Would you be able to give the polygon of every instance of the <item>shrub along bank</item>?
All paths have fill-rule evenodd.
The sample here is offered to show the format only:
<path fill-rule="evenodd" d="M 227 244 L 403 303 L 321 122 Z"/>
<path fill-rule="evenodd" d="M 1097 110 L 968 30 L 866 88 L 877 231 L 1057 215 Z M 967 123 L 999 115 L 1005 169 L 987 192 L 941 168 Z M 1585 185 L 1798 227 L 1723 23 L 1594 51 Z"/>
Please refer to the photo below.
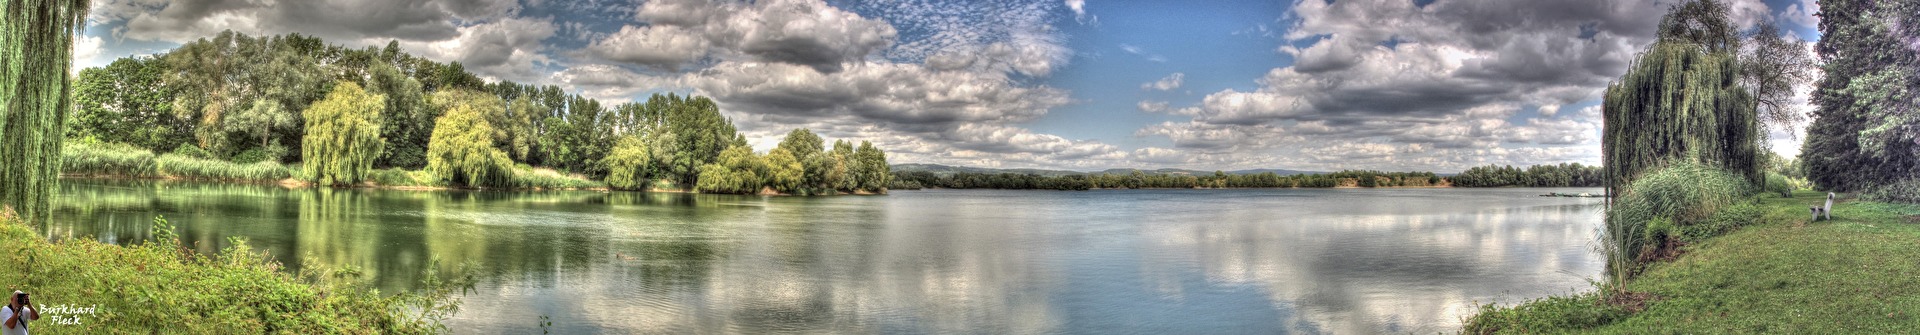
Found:
<path fill-rule="evenodd" d="M 310 265 L 297 275 L 281 272 L 280 265 L 264 255 L 250 251 L 243 240 L 217 255 L 200 255 L 178 245 L 170 225 L 160 218 L 155 220 L 155 241 L 135 246 L 117 246 L 82 238 L 52 243 L 10 215 L 0 214 L 0 275 L 0 284 L 31 293 L 34 305 L 42 308 L 42 319 L 29 324 L 34 334 L 174 333 L 193 334 L 289 333 L 294 334 L 411 334 L 444 332 L 440 320 L 458 310 L 457 293 L 471 287 L 471 277 L 441 277 L 436 266 L 428 266 L 421 291 L 387 295 L 353 280 L 356 270 Z"/>

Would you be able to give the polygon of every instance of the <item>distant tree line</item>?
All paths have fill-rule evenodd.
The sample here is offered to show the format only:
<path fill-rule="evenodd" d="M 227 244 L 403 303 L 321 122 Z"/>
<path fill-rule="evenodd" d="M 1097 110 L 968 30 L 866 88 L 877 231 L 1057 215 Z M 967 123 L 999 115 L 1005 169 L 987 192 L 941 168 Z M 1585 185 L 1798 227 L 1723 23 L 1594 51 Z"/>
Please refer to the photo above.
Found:
<path fill-rule="evenodd" d="M 881 192 L 889 182 L 884 152 L 868 143 L 837 142 L 831 150 L 808 130 L 798 130 L 771 153 L 756 154 L 710 98 L 655 94 L 646 100 L 615 105 L 565 92 L 557 86 L 484 81 L 457 62 L 441 63 L 403 53 L 395 41 L 382 48 L 351 49 L 297 34 L 256 38 L 228 31 L 157 55 L 122 58 L 104 67 L 82 70 L 75 79 L 73 119 L 65 133 L 69 140 L 124 143 L 156 152 L 189 153 L 238 162 L 302 162 L 300 177 L 320 184 L 342 185 L 362 182 L 371 168 L 424 169 L 449 186 L 508 187 L 515 173 L 539 165 L 591 179 L 603 179 L 616 189 L 649 189 L 661 186 L 720 193 L 756 193 L 767 187 L 786 193 Z"/>
<path fill-rule="evenodd" d="M 1604 170 L 1598 166 L 1587 166 L 1577 163 L 1564 163 L 1555 165 L 1536 165 L 1521 169 L 1509 165 L 1503 166 L 1491 165 L 1471 168 L 1450 178 L 1453 186 L 1460 187 L 1595 187 L 1604 186 Z"/>

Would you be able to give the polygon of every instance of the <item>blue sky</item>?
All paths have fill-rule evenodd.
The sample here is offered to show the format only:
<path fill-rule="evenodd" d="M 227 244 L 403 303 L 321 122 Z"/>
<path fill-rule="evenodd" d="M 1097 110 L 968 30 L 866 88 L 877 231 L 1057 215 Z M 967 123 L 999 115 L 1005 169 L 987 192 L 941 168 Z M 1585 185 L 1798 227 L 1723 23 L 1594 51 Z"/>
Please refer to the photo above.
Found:
<path fill-rule="evenodd" d="M 1457 1 L 1360 0 L 1320 1 L 1103 1 L 1099 0 L 877 1 L 781 0 L 750 2 L 707 0 L 600 1 L 512 0 L 320 0 L 295 2 L 250 0 L 96 0 L 89 28 L 76 50 L 78 65 L 99 66 L 119 57 L 152 54 L 229 29 L 256 36 L 297 32 L 356 47 L 398 41 L 409 53 L 441 61 L 459 61 L 484 78 L 560 86 L 575 93 L 613 102 L 639 99 L 656 92 L 690 93 L 714 97 L 758 149 L 766 149 L 791 128 L 808 127 L 830 139 L 868 140 L 888 150 L 893 163 L 932 163 L 995 167 L 1094 170 L 1118 167 L 1217 169 L 1283 168 L 1313 170 L 1363 169 L 1453 172 L 1484 164 L 1598 163 L 1598 94 L 1652 38 L 1653 26 L 1672 2 L 1569 0 Z M 1776 20 L 1801 39 L 1816 39 L 1813 2 L 1804 0 L 1729 1 L 1737 24 Z M 1773 150 L 1797 154 L 1797 125 L 1774 131 Z"/>

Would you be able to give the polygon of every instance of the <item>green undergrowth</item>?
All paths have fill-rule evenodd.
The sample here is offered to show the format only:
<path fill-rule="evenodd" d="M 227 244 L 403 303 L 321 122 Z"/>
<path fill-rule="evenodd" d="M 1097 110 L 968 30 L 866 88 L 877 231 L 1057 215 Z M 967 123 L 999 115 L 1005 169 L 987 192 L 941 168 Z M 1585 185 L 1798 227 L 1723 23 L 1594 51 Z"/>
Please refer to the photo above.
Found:
<path fill-rule="evenodd" d="M 1621 287 L 1570 296 L 1542 298 L 1510 306 L 1484 305 L 1478 314 L 1466 320 L 1465 333 L 1614 333 L 1618 334 L 1767 333 L 1808 334 L 1851 333 L 1909 333 L 1920 326 L 1920 266 L 1920 206 L 1845 200 L 1836 203 L 1831 221 L 1809 221 L 1808 206 L 1825 202 L 1824 192 L 1798 191 L 1790 199 L 1767 193 L 1720 212 L 1743 211 L 1738 215 L 1717 215 L 1708 222 L 1748 217 L 1744 222 L 1710 224 L 1737 228 L 1718 236 L 1694 240 L 1681 247 L 1682 253 L 1674 260 L 1654 262 L 1644 272 Z"/>
<path fill-rule="evenodd" d="M 8 254 L 0 257 L 0 283 L 31 293 L 36 306 L 44 306 L 41 320 L 30 323 L 34 334 L 168 333 L 189 334 L 414 334 L 446 332 L 440 321 L 458 310 L 458 296 L 472 287 L 471 277 L 445 276 L 428 265 L 420 291 L 386 295 L 356 279 L 358 270 L 329 268 L 313 262 L 298 274 L 287 273 L 266 255 L 252 252 L 243 239 L 218 254 L 199 254 L 179 246 L 170 225 L 160 218 L 155 220 L 155 241 L 135 246 L 109 245 L 85 238 L 51 242 L 11 217 L 0 218 L 0 245 Z M 61 311 L 60 306 L 93 309 Z"/>

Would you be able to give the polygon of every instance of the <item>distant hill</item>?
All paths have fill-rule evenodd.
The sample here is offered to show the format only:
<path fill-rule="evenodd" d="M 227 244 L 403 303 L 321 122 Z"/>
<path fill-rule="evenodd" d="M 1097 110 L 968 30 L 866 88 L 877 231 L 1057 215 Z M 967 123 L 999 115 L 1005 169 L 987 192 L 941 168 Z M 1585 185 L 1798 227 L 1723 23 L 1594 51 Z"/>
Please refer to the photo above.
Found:
<path fill-rule="evenodd" d="M 1086 174 L 1130 174 L 1134 169 L 1116 168 L 1090 172 L 1059 170 L 1033 169 L 1003 169 L 957 166 L 934 164 L 896 164 L 891 166 L 892 170 L 897 172 L 924 171 L 942 175 L 949 175 L 955 173 L 982 173 L 989 174 L 1008 173 L 1031 174 L 1046 176 L 1079 175 Z M 1227 174 L 1238 175 L 1271 172 L 1281 176 L 1306 174 L 1323 174 L 1327 172 L 1306 171 L 1279 169 L 1251 169 L 1245 170 L 1226 171 Z M 1166 168 L 1160 169 L 1137 169 L 1146 174 L 1190 175 L 1211 175 L 1214 171 L 1206 171 Z"/>

